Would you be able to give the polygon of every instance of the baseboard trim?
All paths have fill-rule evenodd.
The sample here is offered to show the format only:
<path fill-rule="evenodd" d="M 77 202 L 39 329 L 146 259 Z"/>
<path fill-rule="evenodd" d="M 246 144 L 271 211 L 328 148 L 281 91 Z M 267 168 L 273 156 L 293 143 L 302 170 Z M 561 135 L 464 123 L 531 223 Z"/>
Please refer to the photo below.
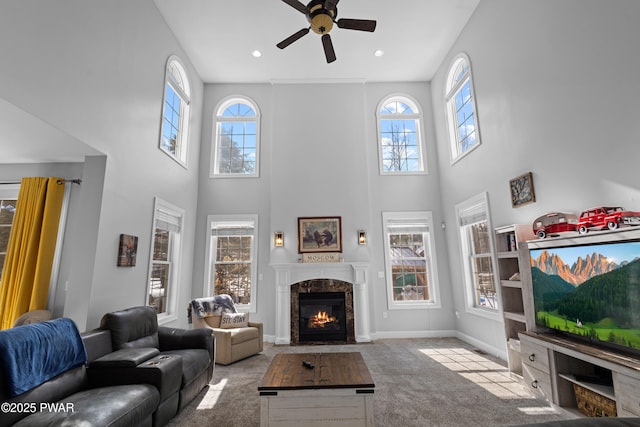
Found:
<path fill-rule="evenodd" d="M 506 351 L 498 349 L 463 333 L 458 331 L 456 331 L 455 337 L 487 353 L 506 361 L 508 360 Z"/>
<path fill-rule="evenodd" d="M 382 331 L 376 332 L 371 334 L 372 340 L 381 339 L 400 339 L 423 338 L 439 338 L 456 337 L 456 331 L 452 330 L 439 330 L 435 331 Z"/>
<path fill-rule="evenodd" d="M 371 334 L 371 340 L 382 339 L 400 339 L 423 338 L 456 338 L 487 353 L 506 361 L 507 360 L 507 353 L 463 333 L 453 330 L 439 330 L 437 331 L 384 331 L 376 332 Z M 275 344 L 275 335 L 268 335 L 266 333 L 263 337 L 264 342 Z"/>

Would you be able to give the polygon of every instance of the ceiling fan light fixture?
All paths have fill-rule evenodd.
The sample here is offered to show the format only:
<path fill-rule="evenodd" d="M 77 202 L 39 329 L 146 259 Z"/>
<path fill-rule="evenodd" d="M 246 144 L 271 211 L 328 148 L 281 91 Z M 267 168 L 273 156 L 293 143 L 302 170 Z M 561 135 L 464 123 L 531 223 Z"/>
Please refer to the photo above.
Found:
<path fill-rule="evenodd" d="M 384 55 L 384 51 L 379 49 L 374 52 L 374 56 L 379 57 L 380 57 Z"/>
<path fill-rule="evenodd" d="M 311 24 L 311 28 L 315 33 L 320 35 L 325 34 L 330 32 L 333 26 L 333 20 L 328 14 L 324 13 L 320 13 L 315 15 L 312 15 L 310 23 Z"/>
<path fill-rule="evenodd" d="M 258 58 L 262 56 L 262 55 L 261 51 L 257 50 L 255 50 L 251 53 L 253 57 Z"/>

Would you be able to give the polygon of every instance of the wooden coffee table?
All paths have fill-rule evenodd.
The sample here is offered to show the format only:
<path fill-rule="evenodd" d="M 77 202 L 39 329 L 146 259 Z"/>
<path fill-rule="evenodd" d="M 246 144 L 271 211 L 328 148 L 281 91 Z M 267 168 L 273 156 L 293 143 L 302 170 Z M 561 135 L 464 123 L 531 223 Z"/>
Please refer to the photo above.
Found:
<path fill-rule="evenodd" d="M 374 426 L 373 405 L 374 383 L 360 352 L 348 352 L 346 353 L 282 353 L 275 356 L 258 388 L 261 402 L 260 419 L 261 426 L 290 426 L 296 424 L 307 426 Z M 306 367 L 302 362 L 307 362 L 314 367 Z"/>

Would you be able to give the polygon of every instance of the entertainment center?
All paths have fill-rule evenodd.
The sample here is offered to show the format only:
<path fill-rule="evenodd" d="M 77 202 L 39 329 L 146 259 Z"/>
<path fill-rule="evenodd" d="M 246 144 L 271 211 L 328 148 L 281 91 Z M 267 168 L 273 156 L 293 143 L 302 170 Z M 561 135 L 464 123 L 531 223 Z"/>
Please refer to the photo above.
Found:
<path fill-rule="evenodd" d="M 562 408 L 592 416 L 640 417 L 640 228 L 625 228 L 619 230 L 595 232 L 584 235 L 570 233 L 554 238 L 518 242 L 520 284 L 526 329 L 518 332 L 523 380 L 529 390 Z"/>

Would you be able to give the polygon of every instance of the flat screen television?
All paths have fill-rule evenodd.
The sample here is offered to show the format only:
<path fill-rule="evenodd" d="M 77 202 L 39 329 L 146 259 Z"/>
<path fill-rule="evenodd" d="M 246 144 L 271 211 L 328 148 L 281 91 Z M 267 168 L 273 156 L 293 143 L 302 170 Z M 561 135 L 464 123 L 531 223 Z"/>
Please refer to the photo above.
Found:
<path fill-rule="evenodd" d="M 531 277 L 536 329 L 552 331 L 640 356 L 640 237 L 629 239 L 629 233 L 605 233 L 597 239 L 577 238 L 548 241 L 543 245 L 528 245 L 531 264 Z"/>

